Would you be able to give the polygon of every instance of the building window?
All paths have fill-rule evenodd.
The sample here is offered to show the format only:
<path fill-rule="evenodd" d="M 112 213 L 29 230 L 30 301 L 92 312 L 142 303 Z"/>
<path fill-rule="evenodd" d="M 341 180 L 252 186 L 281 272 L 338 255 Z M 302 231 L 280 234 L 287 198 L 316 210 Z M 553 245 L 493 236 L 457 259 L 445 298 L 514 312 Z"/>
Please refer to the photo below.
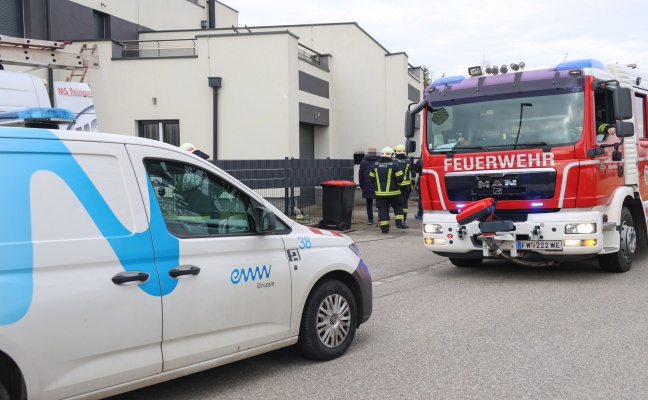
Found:
<path fill-rule="evenodd" d="M 138 126 L 138 136 L 141 137 L 160 141 L 177 146 L 180 146 L 179 120 L 162 120 L 160 121 L 139 121 Z"/>
<path fill-rule="evenodd" d="M 107 37 L 106 32 L 106 28 L 107 14 L 94 10 L 93 11 L 93 39 L 102 39 Z"/>
<path fill-rule="evenodd" d="M 23 6 L 21 0 L 4 0 L 0 2 L 0 35 L 3 35 L 15 37 L 24 37 Z"/>

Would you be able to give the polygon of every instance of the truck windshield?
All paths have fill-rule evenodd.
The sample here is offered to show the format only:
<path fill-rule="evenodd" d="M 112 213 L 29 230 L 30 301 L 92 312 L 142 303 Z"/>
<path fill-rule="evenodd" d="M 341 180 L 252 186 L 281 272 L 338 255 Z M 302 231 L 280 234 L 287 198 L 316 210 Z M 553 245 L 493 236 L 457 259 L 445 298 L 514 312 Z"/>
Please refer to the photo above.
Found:
<path fill-rule="evenodd" d="M 466 99 L 428 106 L 427 121 L 427 142 L 428 150 L 434 153 L 456 151 L 495 151 L 505 149 L 568 145 L 576 143 L 582 135 L 584 122 L 583 111 L 584 96 L 582 91 L 569 93 L 533 96 L 498 98 L 493 100 L 475 99 Z"/>

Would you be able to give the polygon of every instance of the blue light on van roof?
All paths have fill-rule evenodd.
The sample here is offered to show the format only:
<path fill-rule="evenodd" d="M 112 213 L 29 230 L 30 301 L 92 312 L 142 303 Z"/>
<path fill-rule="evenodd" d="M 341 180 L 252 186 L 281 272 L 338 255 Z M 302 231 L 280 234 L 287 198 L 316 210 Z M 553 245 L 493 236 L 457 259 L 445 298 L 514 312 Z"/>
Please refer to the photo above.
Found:
<path fill-rule="evenodd" d="M 58 128 L 58 125 L 69 125 L 74 124 L 76 120 L 73 112 L 67 109 L 55 108 L 30 108 L 28 109 L 16 110 L 4 112 L 0 112 L 0 125 L 11 127 L 37 127 L 41 126 L 45 128 Z"/>
<path fill-rule="evenodd" d="M 556 66 L 556 70 L 560 71 L 564 70 L 568 70 L 582 68 L 595 68 L 605 70 L 604 65 L 600 61 L 593 59 L 583 59 L 579 60 L 568 61 L 561 63 Z"/>
<path fill-rule="evenodd" d="M 432 83 L 432 86 L 434 86 L 446 84 L 454 84 L 462 82 L 465 78 L 464 76 L 449 76 L 451 77 L 446 77 L 440 78 L 436 80 Z"/>
<path fill-rule="evenodd" d="M 75 116 L 73 112 L 67 109 L 57 108 L 31 108 L 27 109 L 4 112 L 0 112 L 0 123 L 18 120 L 23 120 L 29 122 L 43 122 L 74 123 L 75 119 Z"/>

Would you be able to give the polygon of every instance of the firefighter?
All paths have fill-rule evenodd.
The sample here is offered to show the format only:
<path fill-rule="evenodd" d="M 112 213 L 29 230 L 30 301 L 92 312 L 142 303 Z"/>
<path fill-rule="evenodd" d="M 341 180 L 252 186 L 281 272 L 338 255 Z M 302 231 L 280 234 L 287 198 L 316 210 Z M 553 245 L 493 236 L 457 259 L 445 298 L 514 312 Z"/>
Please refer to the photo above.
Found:
<path fill-rule="evenodd" d="M 408 212 L 408 202 L 410 197 L 412 180 L 411 181 L 412 169 L 411 160 L 407 157 L 404 145 L 400 144 L 394 147 L 395 152 L 395 156 L 394 160 L 398 162 L 403 172 L 403 180 L 400 185 L 402 200 L 403 198 L 403 224 L 404 228 L 408 228 L 404 225 L 406 221 Z"/>
<path fill-rule="evenodd" d="M 378 211 L 379 225 L 383 234 L 387 234 L 389 231 L 390 219 L 389 212 L 390 206 L 394 209 L 396 227 L 400 229 L 405 229 L 400 185 L 403 181 L 403 173 L 398 162 L 392 159 L 393 151 L 390 147 L 386 147 L 381 150 L 380 158 L 374 165 L 369 175 L 372 181 L 376 183 L 376 200 Z"/>

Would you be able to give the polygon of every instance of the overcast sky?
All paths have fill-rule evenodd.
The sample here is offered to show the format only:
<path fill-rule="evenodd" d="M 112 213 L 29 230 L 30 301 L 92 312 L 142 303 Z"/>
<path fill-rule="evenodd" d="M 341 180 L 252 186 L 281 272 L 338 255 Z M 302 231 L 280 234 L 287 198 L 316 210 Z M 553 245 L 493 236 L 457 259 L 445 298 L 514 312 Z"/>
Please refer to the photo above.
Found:
<path fill-rule="evenodd" d="M 604 63 L 636 64 L 639 70 L 648 72 L 648 0 L 501 0 L 479 1 L 454 0 L 243 0 L 218 0 L 239 12 L 239 26 L 289 25 L 321 23 L 355 22 L 391 53 L 406 52 L 412 66 L 427 66 L 433 73 L 433 79 L 446 75 L 466 75 L 467 67 L 482 64 L 501 65 L 524 61 L 528 69 L 553 66 L 565 60 L 594 58 Z"/>

